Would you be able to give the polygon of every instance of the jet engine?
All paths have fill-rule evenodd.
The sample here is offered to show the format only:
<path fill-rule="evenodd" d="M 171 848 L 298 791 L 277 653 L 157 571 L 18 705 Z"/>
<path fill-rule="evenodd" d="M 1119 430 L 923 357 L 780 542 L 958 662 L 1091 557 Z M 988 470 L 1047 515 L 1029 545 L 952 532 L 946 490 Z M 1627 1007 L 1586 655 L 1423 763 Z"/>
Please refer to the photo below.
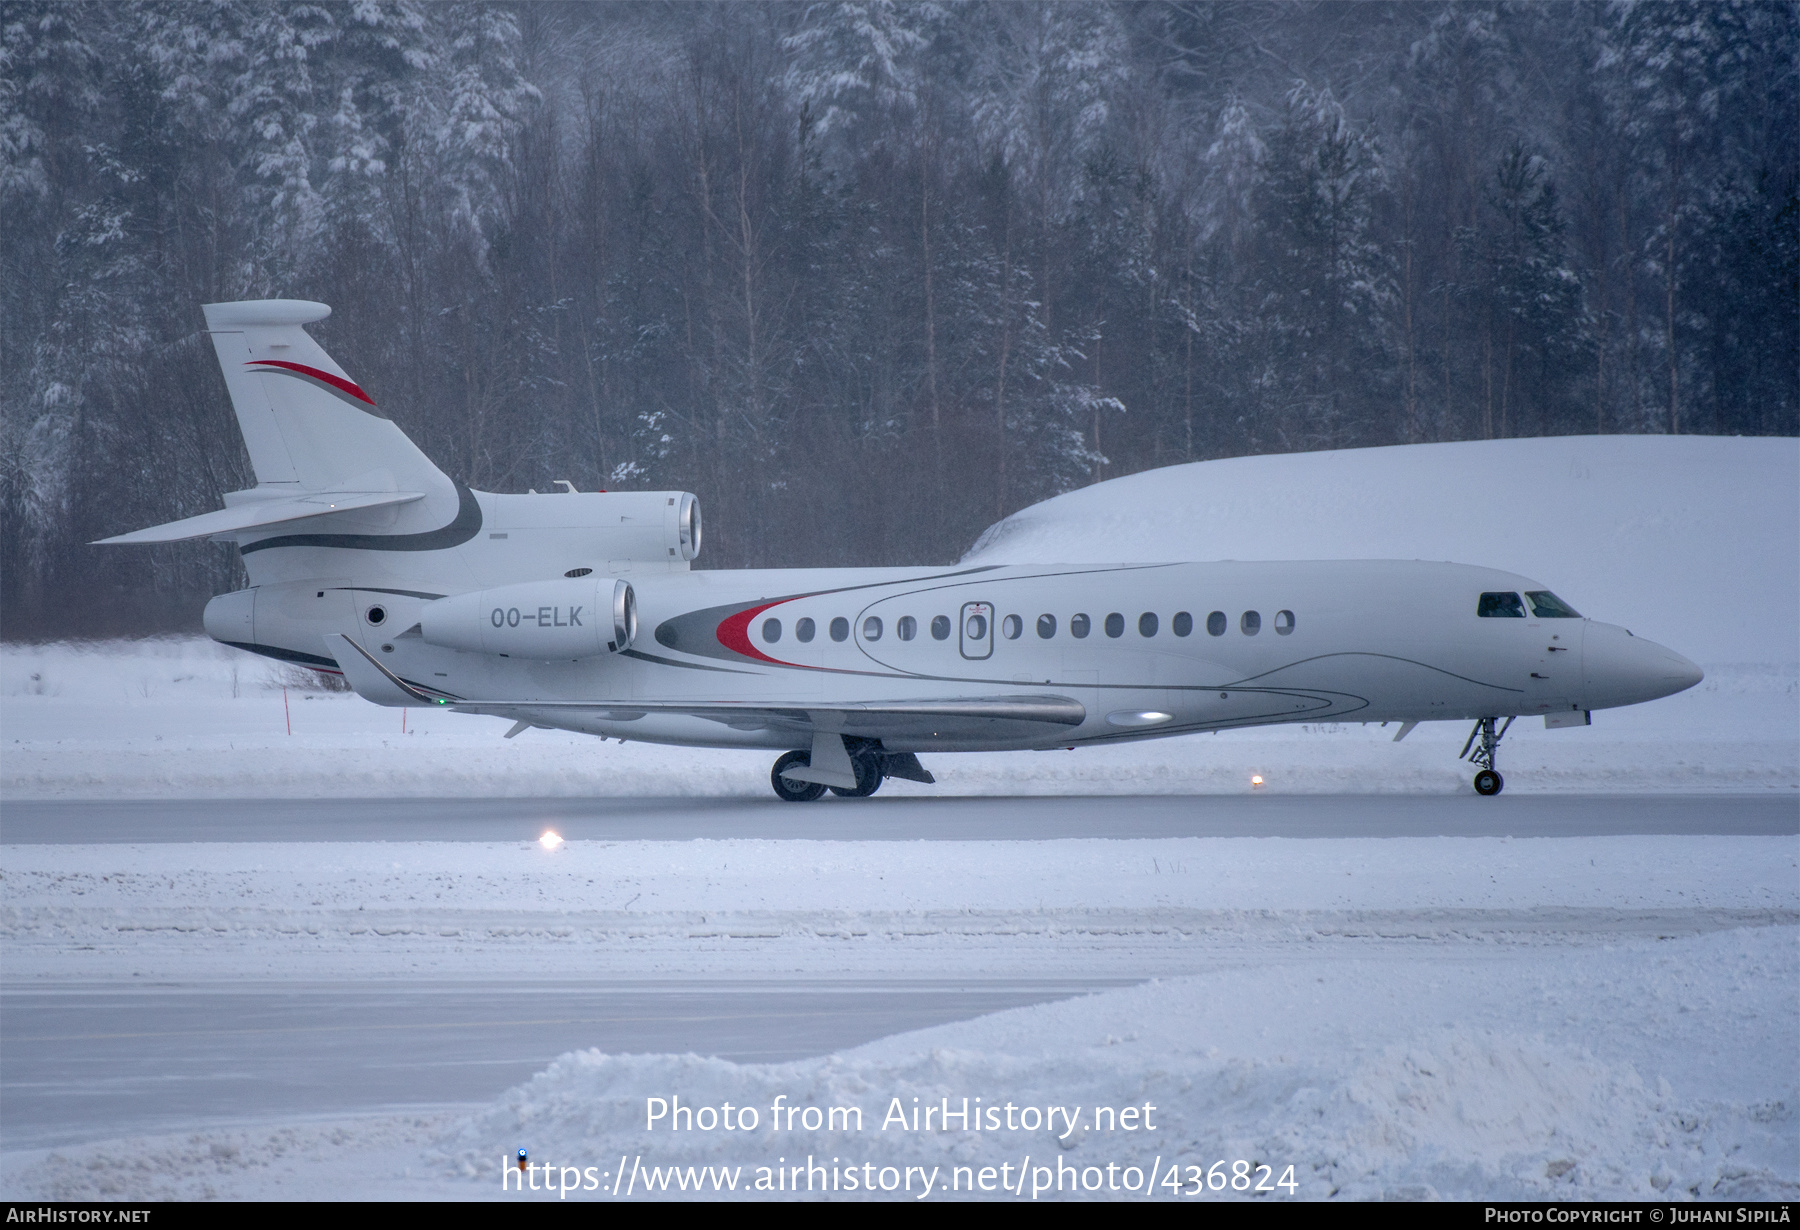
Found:
<path fill-rule="evenodd" d="M 630 582 L 609 577 L 591 576 L 509 585 L 448 597 L 427 603 L 421 611 L 420 634 L 427 643 L 454 649 L 530 659 L 569 660 L 622 652 L 630 647 L 637 631 L 637 602 Z"/>

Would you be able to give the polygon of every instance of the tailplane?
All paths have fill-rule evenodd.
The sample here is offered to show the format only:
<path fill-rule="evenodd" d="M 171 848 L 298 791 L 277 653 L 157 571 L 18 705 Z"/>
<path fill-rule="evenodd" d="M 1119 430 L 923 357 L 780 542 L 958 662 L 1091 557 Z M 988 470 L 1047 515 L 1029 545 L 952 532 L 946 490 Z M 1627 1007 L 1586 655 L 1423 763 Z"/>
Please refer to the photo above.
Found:
<path fill-rule="evenodd" d="M 203 310 L 258 486 L 225 495 L 226 509 L 103 540 L 108 545 L 163 543 L 206 537 L 254 538 L 286 523 L 321 518 L 363 520 L 376 511 L 426 501 L 419 518 L 456 514 L 463 502 L 456 485 L 428 459 L 302 327 L 330 315 L 325 304 L 294 300 L 258 300 L 205 305 Z M 369 527 L 395 525 L 392 510 L 385 519 Z"/>

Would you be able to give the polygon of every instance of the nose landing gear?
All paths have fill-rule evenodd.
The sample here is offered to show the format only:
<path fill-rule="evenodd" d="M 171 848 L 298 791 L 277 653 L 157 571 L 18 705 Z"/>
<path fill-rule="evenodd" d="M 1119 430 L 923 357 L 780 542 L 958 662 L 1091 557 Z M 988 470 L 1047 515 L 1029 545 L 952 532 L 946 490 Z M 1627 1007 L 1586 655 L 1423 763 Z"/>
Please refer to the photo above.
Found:
<path fill-rule="evenodd" d="M 1496 717 L 1485 717 L 1477 721 L 1459 757 L 1480 767 L 1473 780 L 1474 789 L 1482 796 L 1498 795 L 1504 787 L 1504 779 L 1495 767 L 1495 756 L 1498 746 L 1515 718 L 1511 717 L 1496 731 Z"/>

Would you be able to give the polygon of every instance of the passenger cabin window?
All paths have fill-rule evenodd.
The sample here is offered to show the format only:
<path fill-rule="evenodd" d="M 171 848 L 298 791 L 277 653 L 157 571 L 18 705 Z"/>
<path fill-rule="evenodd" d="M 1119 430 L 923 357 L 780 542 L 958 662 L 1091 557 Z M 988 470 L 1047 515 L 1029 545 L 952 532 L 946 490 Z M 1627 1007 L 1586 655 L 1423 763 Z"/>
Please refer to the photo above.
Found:
<path fill-rule="evenodd" d="M 911 615 L 900 618 L 896 626 L 896 633 L 901 641 L 910 641 L 915 638 L 917 631 L 917 621 Z"/>
<path fill-rule="evenodd" d="M 1524 618 L 1526 613 L 1518 593 L 1508 592 L 1481 593 L 1478 604 L 1478 616 L 1485 618 Z"/>
<path fill-rule="evenodd" d="M 1002 625 L 1002 632 L 1007 639 L 1016 640 L 1022 635 L 1023 627 L 1022 618 L 1015 614 L 1005 616 Z"/>
<path fill-rule="evenodd" d="M 883 633 L 883 623 L 879 617 L 870 616 L 865 619 L 862 626 L 862 636 L 864 640 L 873 642 L 880 640 Z"/>
<path fill-rule="evenodd" d="M 1274 629 L 1278 635 L 1288 635 L 1293 632 L 1295 624 L 1295 617 L 1293 612 L 1289 610 L 1282 610 L 1277 613 L 1274 619 Z"/>
<path fill-rule="evenodd" d="M 1117 638 L 1123 635 L 1124 627 L 1124 617 L 1118 612 L 1107 614 L 1104 623 L 1106 635 L 1111 638 Z"/>
<path fill-rule="evenodd" d="M 764 621 L 762 625 L 762 636 L 766 643 L 775 643 L 780 640 L 782 632 L 782 625 L 780 619 L 770 618 Z"/>
<path fill-rule="evenodd" d="M 948 616 L 941 615 L 933 618 L 930 626 L 932 638 L 941 641 L 948 639 L 951 632 L 951 622 Z"/>
<path fill-rule="evenodd" d="M 840 616 L 832 619 L 829 625 L 829 635 L 834 642 L 842 642 L 848 638 L 849 632 L 849 624 L 847 619 Z"/>
<path fill-rule="evenodd" d="M 795 629 L 796 639 L 804 643 L 810 642 L 815 636 L 815 622 L 809 617 L 803 617 L 796 622 Z"/>
<path fill-rule="evenodd" d="M 1578 612 L 1549 591 L 1528 591 L 1525 596 L 1530 604 L 1534 615 L 1540 618 L 1581 618 Z"/>
<path fill-rule="evenodd" d="M 1042 639 L 1052 639 L 1056 633 L 1057 623 L 1056 616 L 1049 614 L 1044 614 L 1039 616 L 1036 623 L 1037 635 Z"/>
<path fill-rule="evenodd" d="M 1070 617 L 1069 628 L 1070 634 L 1077 639 L 1087 638 L 1091 629 L 1089 617 L 1083 613 L 1079 613 Z"/>
<path fill-rule="evenodd" d="M 1193 618 L 1191 613 L 1183 611 L 1176 614 L 1171 621 L 1171 629 L 1176 637 L 1188 637 L 1193 631 Z"/>
<path fill-rule="evenodd" d="M 1217 637 L 1224 635 L 1228 626 L 1228 619 L 1222 611 L 1213 611 L 1207 618 L 1207 629 L 1210 635 Z"/>
<path fill-rule="evenodd" d="M 1154 613 L 1147 612 L 1140 615 L 1138 622 L 1138 628 L 1140 635 L 1147 638 L 1154 637 L 1157 633 L 1159 625 L 1158 616 Z"/>
<path fill-rule="evenodd" d="M 1259 613 L 1255 611 L 1245 611 L 1242 615 L 1240 621 L 1240 627 L 1244 635 L 1251 636 L 1258 634 L 1261 626 L 1261 618 Z"/>

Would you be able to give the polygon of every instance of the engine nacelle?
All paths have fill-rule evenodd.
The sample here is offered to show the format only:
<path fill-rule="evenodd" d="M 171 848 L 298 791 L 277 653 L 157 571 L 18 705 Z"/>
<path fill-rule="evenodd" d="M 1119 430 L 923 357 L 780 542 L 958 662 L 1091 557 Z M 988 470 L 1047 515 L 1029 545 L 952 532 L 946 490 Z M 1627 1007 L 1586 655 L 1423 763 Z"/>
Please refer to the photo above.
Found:
<path fill-rule="evenodd" d="M 423 606 L 420 633 L 426 642 L 453 649 L 541 660 L 570 660 L 628 650 L 637 632 L 637 607 L 634 590 L 627 580 L 593 576 L 509 585 L 440 599 Z"/>
<path fill-rule="evenodd" d="M 660 566 L 656 570 L 685 570 L 701 549 L 702 525 L 698 501 L 691 493 L 668 491 L 480 495 L 485 516 L 480 535 L 472 544 L 478 573 L 498 579 L 516 568 L 536 569 L 523 575 L 556 575 L 580 566 L 619 576 L 627 564 Z"/>

